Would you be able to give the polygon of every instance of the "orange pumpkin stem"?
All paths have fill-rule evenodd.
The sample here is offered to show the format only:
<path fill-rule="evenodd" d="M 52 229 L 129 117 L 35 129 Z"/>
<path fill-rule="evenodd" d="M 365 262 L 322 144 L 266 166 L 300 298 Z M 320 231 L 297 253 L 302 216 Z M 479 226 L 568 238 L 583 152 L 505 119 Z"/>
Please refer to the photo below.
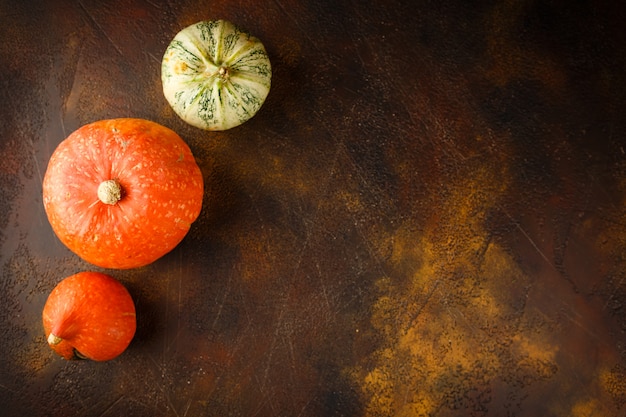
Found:
<path fill-rule="evenodd" d="M 102 182 L 99 186 L 97 192 L 99 200 L 102 202 L 109 205 L 114 205 L 121 200 L 122 194 L 122 188 L 120 183 L 114 179 L 110 179 Z"/>
<path fill-rule="evenodd" d="M 63 339 L 58 336 L 55 335 L 51 333 L 50 334 L 47 339 L 48 344 L 51 345 L 56 345 L 60 343 Z"/>

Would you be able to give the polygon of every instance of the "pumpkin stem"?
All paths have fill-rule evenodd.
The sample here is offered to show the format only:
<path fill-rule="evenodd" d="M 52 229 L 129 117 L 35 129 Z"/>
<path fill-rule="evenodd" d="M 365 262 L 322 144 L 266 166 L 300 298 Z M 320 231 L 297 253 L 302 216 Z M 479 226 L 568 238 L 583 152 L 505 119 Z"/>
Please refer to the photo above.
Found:
<path fill-rule="evenodd" d="M 47 339 L 48 344 L 51 345 L 55 345 L 60 344 L 63 339 L 58 336 L 54 335 L 55 334 L 50 333 Z"/>
<path fill-rule="evenodd" d="M 122 194 L 122 189 L 121 185 L 118 181 L 114 179 L 110 179 L 102 182 L 99 186 L 97 192 L 98 197 L 100 200 L 102 202 L 109 205 L 114 205 L 121 200 Z"/>
<path fill-rule="evenodd" d="M 218 70 L 218 75 L 224 82 L 228 81 L 230 75 L 229 72 L 229 68 L 225 66 L 220 66 L 220 67 Z"/>

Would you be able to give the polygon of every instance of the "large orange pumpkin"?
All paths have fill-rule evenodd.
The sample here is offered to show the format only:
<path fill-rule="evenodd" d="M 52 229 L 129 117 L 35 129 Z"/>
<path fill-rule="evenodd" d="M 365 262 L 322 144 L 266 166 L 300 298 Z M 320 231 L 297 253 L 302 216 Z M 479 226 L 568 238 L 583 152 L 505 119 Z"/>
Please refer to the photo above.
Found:
<path fill-rule="evenodd" d="M 98 121 L 81 127 L 61 142 L 51 157 L 43 182 L 43 202 L 50 223 L 55 233 L 66 246 L 86 261 L 102 267 L 124 269 L 147 265 L 172 250 L 185 236 L 201 210 L 203 195 L 203 177 L 188 145 L 172 130 L 148 120 L 127 118 Z"/>

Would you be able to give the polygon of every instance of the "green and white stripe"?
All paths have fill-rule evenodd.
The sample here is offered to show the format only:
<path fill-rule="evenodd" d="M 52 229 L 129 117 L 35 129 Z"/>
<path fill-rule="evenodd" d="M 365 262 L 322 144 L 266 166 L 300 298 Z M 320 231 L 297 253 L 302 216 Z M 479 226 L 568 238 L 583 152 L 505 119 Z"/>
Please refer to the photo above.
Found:
<path fill-rule="evenodd" d="M 164 95 L 175 112 L 188 123 L 199 128 L 209 130 L 225 130 L 240 125 L 256 114 L 265 100 L 270 90 L 272 70 L 269 58 L 263 44 L 256 38 L 226 20 L 199 22 L 180 31 L 171 42 L 165 52 L 162 63 L 162 79 Z"/>

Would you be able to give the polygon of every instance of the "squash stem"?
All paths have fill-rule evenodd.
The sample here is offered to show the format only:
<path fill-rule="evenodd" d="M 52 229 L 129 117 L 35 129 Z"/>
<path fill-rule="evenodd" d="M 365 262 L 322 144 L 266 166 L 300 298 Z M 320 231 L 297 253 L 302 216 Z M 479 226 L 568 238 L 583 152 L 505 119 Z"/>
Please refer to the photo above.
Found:
<path fill-rule="evenodd" d="M 98 187 L 97 194 L 99 199 L 102 203 L 110 205 L 114 205 L 121 200 L 122 196 L 122 187 L 120 183 L 115 179 L 103 181 Z"/>
<path fill-rule="evenodd" d="M 229 68 L 225 66 L 220 66 L 220 67 L 218 70 L 218 75 L 222 80 L 224 82 L 228 81 L 228 80 L 230 76 L 229 72 Z"/>
<path fill-rule="evenodd" d="M 50 333 L 47 339 L 48 344 L 52 346 L 52 345 L 56 345 L 60 343 L 63 339 L 57 336 L 52 333 Z"/>

